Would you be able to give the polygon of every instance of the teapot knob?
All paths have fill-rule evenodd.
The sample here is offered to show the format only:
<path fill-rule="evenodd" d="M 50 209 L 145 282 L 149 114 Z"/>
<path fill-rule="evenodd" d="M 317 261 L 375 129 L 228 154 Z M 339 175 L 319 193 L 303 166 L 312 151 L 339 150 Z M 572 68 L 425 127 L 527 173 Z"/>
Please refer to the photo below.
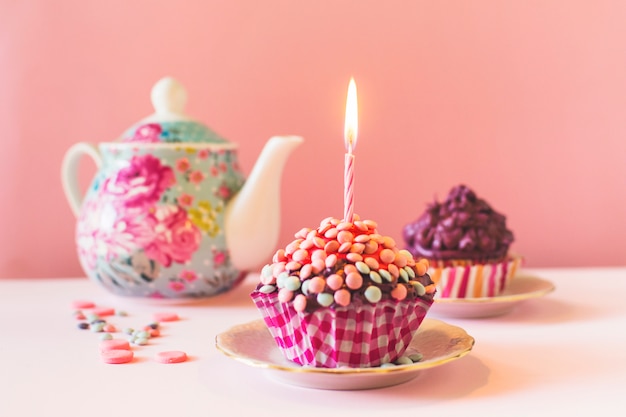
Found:
<path fill-rule="evenodd" d="M 151 100 L 156 113 L 157 114 L 165 115 L 170 114 L 183 115 L 187 100 L 187 93 L 183 85 L 175 79 L 171 77 L 166 77 L 159 80 L 153 87 L 151 91 Z"/>

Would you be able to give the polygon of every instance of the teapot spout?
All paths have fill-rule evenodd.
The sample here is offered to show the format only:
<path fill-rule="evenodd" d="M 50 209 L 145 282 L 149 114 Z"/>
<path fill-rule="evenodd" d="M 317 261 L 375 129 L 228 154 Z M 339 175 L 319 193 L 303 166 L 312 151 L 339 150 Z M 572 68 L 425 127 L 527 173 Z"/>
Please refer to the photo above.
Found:
<path fill-rule="evenodd" d="M 225 236 L 233 265 L 241 271 L 252 271 L 260 267 L 269 260 L 278 242 L 280 229 L 280 188 L 283 169 L 288 158 L 293 150 L 303 142 L 303 138 L 296 136 L 275 136 L 268 140 L 243 187 L 227 205 L 225 213 Z"/>

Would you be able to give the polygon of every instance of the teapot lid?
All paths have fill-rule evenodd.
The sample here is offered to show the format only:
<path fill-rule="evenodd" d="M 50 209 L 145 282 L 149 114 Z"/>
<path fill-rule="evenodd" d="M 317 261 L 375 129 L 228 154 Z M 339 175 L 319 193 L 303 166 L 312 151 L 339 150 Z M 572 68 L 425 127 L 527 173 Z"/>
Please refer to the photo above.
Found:
<path fill-rule="evenodd" d="M 211 143 L 217 144 L 229 142 L 203 124 L 194 120 L 184 113 L 187 97 L 187 93 L 183 85 L 172 77 L 164 77 L 153 86 L 151 93 L 151 99 L 155 113 L 139 121 L 124 132 L 118 142 L 129 143 Z"/>

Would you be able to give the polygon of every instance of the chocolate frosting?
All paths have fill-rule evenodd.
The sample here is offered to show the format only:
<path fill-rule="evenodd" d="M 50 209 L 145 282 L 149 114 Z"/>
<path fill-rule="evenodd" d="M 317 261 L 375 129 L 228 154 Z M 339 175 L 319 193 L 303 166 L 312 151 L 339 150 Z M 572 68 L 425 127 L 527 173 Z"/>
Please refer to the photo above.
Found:
<path fill-rule="evenodd" d="M 506 226 L 506 220 L 505 216 L 495 211 L 485 200 L 478 198 L 474 191 L 464 185 L 459 185 L 451 189 L 445 200 L 441 203 L 436 201 L 428 205 L 426 211 L 415 221 L 406 225 L 403 229 L 403 236 L 407 249 L 416 257 L 422 257 L 438 260 L 463 259 L 477 260 L 500 259 L 506 255 L 511 244 L 514 240 L 513 234 Z"/>

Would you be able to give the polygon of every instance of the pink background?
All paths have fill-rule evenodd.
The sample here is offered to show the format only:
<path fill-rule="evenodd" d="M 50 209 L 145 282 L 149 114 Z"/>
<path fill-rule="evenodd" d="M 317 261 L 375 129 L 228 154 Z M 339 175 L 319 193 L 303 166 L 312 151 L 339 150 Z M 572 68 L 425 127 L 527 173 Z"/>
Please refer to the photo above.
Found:
<path fill-rule="evenodd" d="M 356 160 L 356 213 L 379 222 L 379 230 L 400 242 L 402 225 L 416 218 L 435 196 L 443 197 L 451 187 L 463 181 L 505 215 L 516 237 L 513 250 L 524 255 L 529 266 L 626 265 L 624 205 L 626 192 L 626 2 L 554 0 L 528 1 L 375 1 L 205 0 L 173 2 L 129 1 L 4 0 L 0 2 L 0 124 L 3 133 L 0 172 L 0 277 L 82 276 L 74 246 L 74 218 L 62 192 L 59 169 L 65 151 L 76 141 L 112 141 L 131 124 L 152 111 L 148 93 L 153 83 L 166 74 L 178 78 L 189 90 L 188 112 L 240 146 L 240 160 L 247 173 L 268 137 L 278 134 L 300 134 L 306 139 L 287 164 L 283 187 L 281 246 L 289 242 L 300 226 L 316 226 L 323 217 L 343 214 L 343 118 L 348 79 L 354 75 L 359 92 L 360 120 Z M 83 183 L 87 184 L 94 168 L 85 163 Z"/>

